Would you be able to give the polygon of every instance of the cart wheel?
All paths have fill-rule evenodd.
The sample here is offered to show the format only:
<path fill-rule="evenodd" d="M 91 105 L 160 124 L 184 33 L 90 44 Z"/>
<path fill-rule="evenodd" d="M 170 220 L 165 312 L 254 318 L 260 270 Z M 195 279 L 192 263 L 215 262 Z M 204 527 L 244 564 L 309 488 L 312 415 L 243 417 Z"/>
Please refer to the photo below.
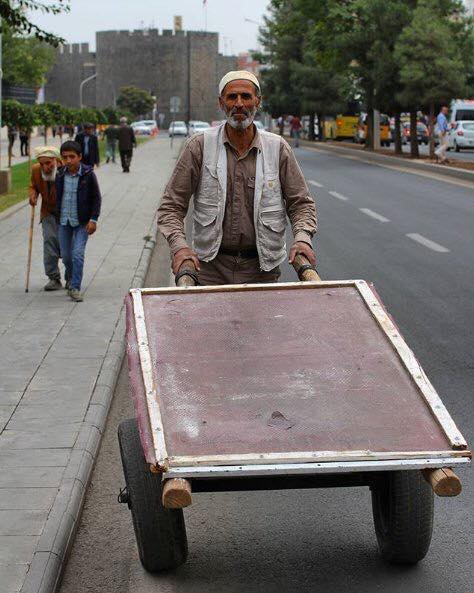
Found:
<path fill-rule="evenodd" d="M 434 504 L 432 490 L 419 471 L 395 471 L 381 477 L 381 481 L 372 488 L 372 505 L 375 528 L 379 549 L 382 556 L 386 561 L 396 564 L 414 564 L 423 559 L 428 551 L 430 545 L 432 533 Z"/>
<path fill-rule="evenodd" d="M 155 572 L 176 567 L 185 562 L 187 555 L 187 539 L 183 513 L 182 509 L 174 510 L 165 509 L 162 504 L 162 483 L 160 475 L 151 473 L 143 455 L 136 419 L 129 419 L 119 424 L 118 435 L 123 467 L 137 545 L 141 562 L 145 569 L 150 572 Z"/>

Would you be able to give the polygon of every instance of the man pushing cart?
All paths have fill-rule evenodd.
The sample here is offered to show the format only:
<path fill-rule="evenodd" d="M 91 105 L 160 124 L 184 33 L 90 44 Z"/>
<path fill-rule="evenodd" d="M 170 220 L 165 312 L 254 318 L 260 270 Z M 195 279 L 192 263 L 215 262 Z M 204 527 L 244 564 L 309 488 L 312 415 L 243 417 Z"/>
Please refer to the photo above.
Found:
<path fill-rule="evenodd" d="M 320 281 L 310 240 L 316 229 L 316 209 L 291 150 L 279 136 L 254 130 L 251 122 L 260 101 L 258 80 L 249 73 L 233 72 L 221 79 L 219 100 L 227 115 L 227 123 L 188 140 L 159 207 L 159 226 L 170 245 L 177 287 L 132 289 L 126 300 L 128 366 L 136 418 L 120 423 L 119 438 L 126 485 L 118 499 L 130 506 L 141 563 L 151 572 L 173 568 L 186 561 L 187 545 L 183 508 L 192 504 L 193 494 L 202 492 L 364 486 L 371 488 L 374 526 L 381 555 L 387 562 L 413 564 L 423 559 L 430 546 L 434 514 L 433 495 L 457 496 L 462 484 L 452 468 L 470 462 L 471 454 L 462 435 L 371 285 L 363 280 Z M 280 265 L 286 257 L 285 232 L 287 215 L 295 237 L 289 258 L 303 282 L 277 283 Z M 193 251 L 186 244 L 184 221 L 193 195 Z"/>

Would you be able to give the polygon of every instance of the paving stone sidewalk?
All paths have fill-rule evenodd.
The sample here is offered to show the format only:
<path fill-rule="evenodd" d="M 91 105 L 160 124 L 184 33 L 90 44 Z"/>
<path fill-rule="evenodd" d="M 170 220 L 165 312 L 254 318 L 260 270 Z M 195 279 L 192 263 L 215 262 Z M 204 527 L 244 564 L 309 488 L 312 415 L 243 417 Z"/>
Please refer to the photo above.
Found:
<path fill-rule="evenodd" d="M 171 151 L 167 137 L 160 137 L 141 145 L 135 154 L 130 174 L 123 174 L 119 165 L 104 165 L 97 171 L 103 195 L 103 207 L 97 232 L 87 244 L 84 283 L 85 302 L 74 304 L 63 291 L 47 293 L 42 290 L 45 280 L 42 264 L 41 227 L 36 223 L 32 268 L 29 293 L 24 292 L 29 206 L 0 215 L 0 593 L 52 592 L 79 513 L 88 477 L 94 461 L 123 354 L 123 298 L 131 285 L 140 286 L 144 278 L 155 235 L 154 217 L 157 205 L 180 147 L 178 142 Z"/>

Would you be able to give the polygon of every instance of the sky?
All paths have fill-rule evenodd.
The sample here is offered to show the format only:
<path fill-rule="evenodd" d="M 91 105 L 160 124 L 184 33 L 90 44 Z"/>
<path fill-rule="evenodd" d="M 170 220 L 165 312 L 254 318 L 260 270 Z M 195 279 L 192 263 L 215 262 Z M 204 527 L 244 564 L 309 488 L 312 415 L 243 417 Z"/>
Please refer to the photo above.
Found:
<path fill-rule="evenodd" d="M 32 20 L 41 27 L 63 37 L 69 43 L 89 42 L 91 49 L 95 50 L 95 32 L 103 30 L 126 30 L 147 28 L 172 29 L 174 14 L 183 16 L 183 30 L 205 30 L 205 11 L 202 0 L 70 0 L 70 12 L 58 15 L 42 15 L 38 12 L 32 14 Z M 207 0 L 207 30 L 220 33 L 220 52 L 228 55 L 257 48 L 258 25 L 244 20 L 248 19 L 260 23 L 270 0 Z"/>

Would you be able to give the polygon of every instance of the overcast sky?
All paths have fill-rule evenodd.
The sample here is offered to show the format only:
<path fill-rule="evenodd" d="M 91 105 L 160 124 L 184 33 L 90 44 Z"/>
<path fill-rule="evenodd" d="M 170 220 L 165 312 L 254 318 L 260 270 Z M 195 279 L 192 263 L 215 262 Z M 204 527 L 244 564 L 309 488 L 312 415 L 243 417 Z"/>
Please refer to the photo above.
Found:
<path fill-rule="evenodd" d="M 31 17 L 35 23 L 48 30 L 60 35 L 69 42 L 89 42 L 95 49 L 95 32 L 102 30 L 154 28 L 163 29 L 173 29 L 173 15 L 181 15 L 183 19 L 183 30 L 203 30 L 205 26 L 205 13 L 202 0 L 70 0 L 71 12 L 60 15 L 41 15 L 37 12 Z M 220 52 L 229 54 L 256 48 L 258 26 L 245 20 L 261 21 L 269 0 L 207 0 L 207 30 L 220 33 Z"/>

